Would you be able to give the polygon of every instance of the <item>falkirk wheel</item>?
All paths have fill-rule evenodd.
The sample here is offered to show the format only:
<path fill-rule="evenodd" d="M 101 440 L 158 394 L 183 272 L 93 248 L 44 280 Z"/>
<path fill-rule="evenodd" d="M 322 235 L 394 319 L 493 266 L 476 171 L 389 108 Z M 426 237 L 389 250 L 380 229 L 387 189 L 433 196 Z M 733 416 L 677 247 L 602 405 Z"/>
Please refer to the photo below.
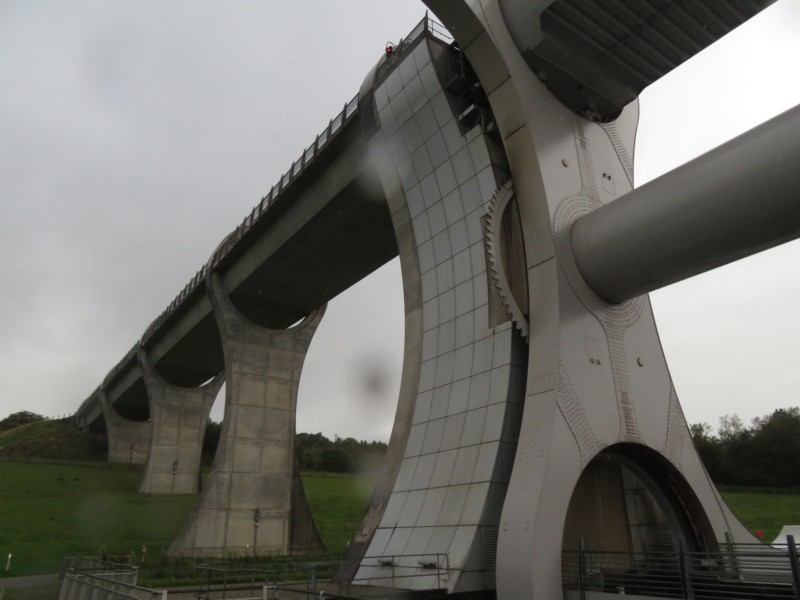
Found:
<path fill-rule="evenodd" d="M 341 574 L 356 584 L 456 593 L 495 589 L 502 599 L 563 597 L 562 556 L 577 550 L 623 553 L 711 549 L 720 544 L 756 542 L 726 507 L 697 455 L 665 362 L 647 292 L 798 237 L 800 226 L 796 197 L 800 171 L 782 157 L 800 153 L 800 111 L 796 109 L 633 191 L 633 150 L 640 90 L 763 8 L 765 1 L 730 0 L 708 3 L 485 0 L 427 0 L 447 31 L 426 19 L 374 66 L 355 97 L 182 292 L 78 412 L 86 425 L 101 405 L 110 433 L 126 428 L 115 408 L 143 393 L 149 397 L 152 428 L 124 439 L 120 454 L 149 446 L 146 490 L 169 494 L 177 475 L 189 490 L 196 478 L 197 429 L 224 374 L 227 401 L 220 449 L 198 507 L 169 551 L 176 555 L 203 556 L 250 550 L 284 554 L 319 548 L 321 541 L 310 517 L 292 454 L 297 383 L 308 346 L 330 298 L 396 254 L 401 257 L 407 335 L 400 395 L 386 462 Z M 285 278 L 280 269 L 315 238 L 309 231 L 323 237 L 332 261 L 323 273 L 310 273 L 285 293 L 283 304 L 263 299 L 269 281 Z M 209 338 L 217 345 L 211 359 L 191 354 Z M 191 442 L 178 446 L 183 420 L 193 423 Z M 349 234 L 334 244 L 326 226 Z M 196 362 L 184 370 L 178 351 Z M 273 318 L 254 317 L 266 305 Z"/>

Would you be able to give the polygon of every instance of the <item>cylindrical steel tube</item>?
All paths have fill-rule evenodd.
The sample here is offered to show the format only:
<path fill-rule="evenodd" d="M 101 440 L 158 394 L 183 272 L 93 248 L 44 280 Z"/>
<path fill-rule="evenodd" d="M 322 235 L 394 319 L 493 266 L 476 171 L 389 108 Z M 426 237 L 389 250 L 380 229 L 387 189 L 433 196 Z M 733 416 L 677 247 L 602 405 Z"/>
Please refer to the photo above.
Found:
<path fill-rule="evenodd" d="M 618 303 L 800 237 L 800 110 L 798 106 L 577 220 L 571 234 L 573 252 L 580 271 L 590 287 L 607 302 Z"/>

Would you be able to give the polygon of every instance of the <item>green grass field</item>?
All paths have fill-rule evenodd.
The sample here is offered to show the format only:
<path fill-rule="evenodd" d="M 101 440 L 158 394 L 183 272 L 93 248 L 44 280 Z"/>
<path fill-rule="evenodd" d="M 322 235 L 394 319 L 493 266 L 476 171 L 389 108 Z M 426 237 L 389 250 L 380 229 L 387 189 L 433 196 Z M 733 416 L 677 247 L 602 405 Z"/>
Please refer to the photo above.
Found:
<path fill-rule="evenodd" d="M 141 470 L 100 465 L 83 466 L 31 463 L 0 462 L 0 571 L 5 567 L 5 558 L 12 553 L 11 567 L 8 573 L 0 572 L 1 577 L 55 572 L 59 569 L 62 557 L 72 555 L 133 555 L 135 561 L 141 565 L 143 546 L 148 549 L 141 580 L 149 584 L 162 579 L 178 580 L 193 576 L 194 561 L 186 559 L 173 561 L 163 559 L 163 552 L 179 530 L 195 503 L 195 496 L 158 496 L 137 494 L 136 490 L 141 476 Z M 303 477 L 308 502 L 331 557 L 341 555 L 359 523 L 373 486 L 372 480 L 306 472 Z M 782 525 L 800 523 L 800 494 L 786 494 L 743 492 L 723 492 L 723 496 L 734 512 L 751 531 L 764 530 L 766 542 L 772 540 Z"/>
<path fill-rule="evenodd" d="M 343 554 L 360 523 L 374 486 L 374 480 L 350 477 L 338 477 L 325 473 L 303 474 L 304 486 L 308 502 L 321 536 L 326 545 L 328 553 L 339 555 Z"/>
<path fill-rule="evenodd" d="M 754 534 L 758 531 L 763 531 L 764 535 L 763 539 L 766 543 L 773 541 L 784 525 L 793 524 L 800 524 L 800 494 L 745 492 L 722 491 L 721 494 L 726 503 L 743 524 Z"/>
<path fill-rule="evenodd" d="M 62 557 L 73 555 L 132 555 L 141 564 L 143 547 L 147 548 L 149 561 L 164 566 L 160 558 L 188 516 L 196 501 L 196 496 L 159 496 L 138 494 L 136 490 L 141 476 L 141 469 L 93 466 L 66 466 L 49 464 L 0 462 L 0 555 L 4 560 L 11 552 L 12 560 L 8 576 L 58 572 Z M 330 555 L 341 555 L 359 524 L 373 485 L 371 480 L 315 474 L 303 475 L 308 501 Z"/>
<path fill-rule="evenodd" d="M 140 553 L 145 544 L 153 552 L 161 552 L 176 534 L 195 502 L 195 496 L 149 496 L 135 493 L 142 471 L 46 464 L 0 463 L 0 557 L 13 556 L 8 575 L 26 575 L 58 571 L 62 556 Z"/>

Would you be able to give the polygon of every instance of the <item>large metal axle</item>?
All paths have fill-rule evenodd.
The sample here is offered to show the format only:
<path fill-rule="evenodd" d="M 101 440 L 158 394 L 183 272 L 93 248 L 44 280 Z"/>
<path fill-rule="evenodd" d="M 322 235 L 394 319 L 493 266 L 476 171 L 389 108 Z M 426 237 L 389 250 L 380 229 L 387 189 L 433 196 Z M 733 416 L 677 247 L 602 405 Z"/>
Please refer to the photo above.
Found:
<path fill-rule="evenodd" d="M 646 184 L 576 221 L 572 231 L 572 246 L 577 264 L 588 285 L 600 296 L 612 304 L 621 302 L 800 237 L 800 107 L 795 107 L 692 161 Z"/>

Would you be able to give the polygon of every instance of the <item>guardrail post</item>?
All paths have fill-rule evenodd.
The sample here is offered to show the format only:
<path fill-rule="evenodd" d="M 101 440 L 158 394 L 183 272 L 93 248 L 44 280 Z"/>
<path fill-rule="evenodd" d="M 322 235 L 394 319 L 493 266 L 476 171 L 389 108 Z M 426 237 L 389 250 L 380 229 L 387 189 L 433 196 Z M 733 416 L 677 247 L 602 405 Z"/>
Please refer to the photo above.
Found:
<path fill-rule="evenodd" d="M 798 561 L 798 554 L 794 536 L 789 533 L 786 538 L 788 552 L 792 575 L 792 580 L 795 596 L 799 600 L 800 600 L 800 564 Z"/>
<path fill-rule="evenodd" d="M 679 550 L 679 568 L 683 598 L 690 600 L 694 598 L 690 579 L 689 564 L 689 557 L 685 547 L 685 540 L 680 537 Z"/>
<path fill-rule="evenodd" d="M 725 531 L 725 536 L 726 544 L 729 557 L 729 565 L 737 579 L 743 580 L 743 575 L 740 567 L 738 555 L 730 532 Z"/>
<path fill-rule="evenodd" d="M 579 537 L 578 548 L 578 587 L 580 596 L 580 600 L 585 600 L 586 596 L 584 586 L 585 558 L 584 555 L 584 541 L 583 537 Z"/>

